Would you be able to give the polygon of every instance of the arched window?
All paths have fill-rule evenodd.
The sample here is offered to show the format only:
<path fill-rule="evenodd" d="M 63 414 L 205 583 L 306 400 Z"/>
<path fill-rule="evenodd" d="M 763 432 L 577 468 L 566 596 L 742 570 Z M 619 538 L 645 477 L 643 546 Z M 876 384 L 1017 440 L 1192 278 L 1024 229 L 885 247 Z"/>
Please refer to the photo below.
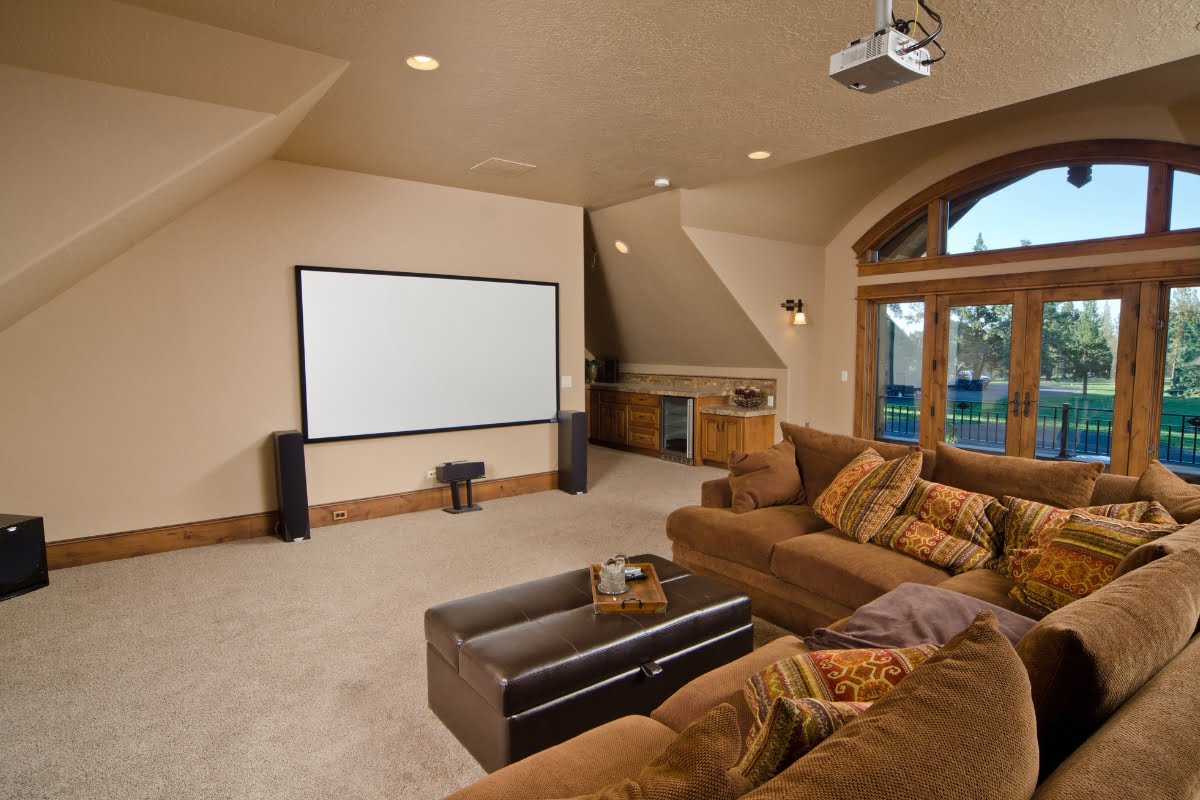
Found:
<path fill-rule="evenodd" d="M 859 284 L 855 427 L 860 436 L 932 446 L 942 443 L 965 449 L 1035 458 L 1098 461 L 1116 473 L 1138 475 L 1152 459 L 1200 484 L 1200 258 L 1183 253 L 1176 259 L 1138 255 L 1142 251 L 1200 244 L 1200 147 L 1165 142 L 1113 140 L 1053 145 L 1004 156 L 953 175 L 915 195 L 874 226 L 856 245 L 861 276 L 979 265 L 996 268 L 953 278 L 931 276 Z M 1126 254 L 1099 267 L 1065 263 L 1064 268 L 1023 273 L 1003 263 L 1095 254 Z"/>
<path fill-rule="evenodd" d="M 1005 262 L 1200 244 L 1200 148 L 1176 143 L 1136 140 L 1108 140 L 1050 145 L 1000 157 L 950 176 L 909 199 L 869 230 L 854 246 L 863 274 L 884 274 L 1001 261 Z"/>

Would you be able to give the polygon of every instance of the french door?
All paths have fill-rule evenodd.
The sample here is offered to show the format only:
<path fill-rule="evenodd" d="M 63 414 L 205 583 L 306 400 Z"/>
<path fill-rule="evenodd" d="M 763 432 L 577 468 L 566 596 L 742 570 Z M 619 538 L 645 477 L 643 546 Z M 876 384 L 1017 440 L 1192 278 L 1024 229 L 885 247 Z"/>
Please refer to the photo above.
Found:
<path fill-rule="evenodd" d="M 1129 464 L 1134 367 L 1138 329 L 1138 285 L 1112 285 L 934 294 L 875 305 L 876 335 L 869 355 L 874 363 L 873 437 L 915 443 L 931 449 L 939 442 L 974 451 L 1030 457 L 1098 461 L 1121 473 Z"/>

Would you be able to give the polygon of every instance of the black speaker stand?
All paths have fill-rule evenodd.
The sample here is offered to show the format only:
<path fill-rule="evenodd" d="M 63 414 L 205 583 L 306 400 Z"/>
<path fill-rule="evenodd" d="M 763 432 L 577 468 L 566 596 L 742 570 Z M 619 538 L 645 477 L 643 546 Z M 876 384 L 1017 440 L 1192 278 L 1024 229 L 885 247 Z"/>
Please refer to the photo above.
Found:
<path fill-rule="evenodd" d="M 473 502 L 473 492 L 471 479 L 466 479 L 462 481 L 453 480 L 449 482 L 451 488 L 453 507 L 441 509 L 446 513 L 457 514 L 480 511 L 483 511 L 482 507 Z M 464 507 L 461 502 L 459 491 L 459 483 L 466 483 L 466 497 L 467 503 Z"/>

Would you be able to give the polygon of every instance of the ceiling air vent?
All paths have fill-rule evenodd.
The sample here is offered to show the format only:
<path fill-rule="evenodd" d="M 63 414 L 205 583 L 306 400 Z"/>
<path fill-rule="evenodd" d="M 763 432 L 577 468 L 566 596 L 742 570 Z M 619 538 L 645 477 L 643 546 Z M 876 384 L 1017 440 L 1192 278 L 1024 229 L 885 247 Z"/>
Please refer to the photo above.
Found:
<path fill-rule="evenodd" d="M 490 158 L 470 168 L 470 171 L 480 174 L 509 177 L 514 177 L 535 169 L 536 165 L 496 158 Z"/>

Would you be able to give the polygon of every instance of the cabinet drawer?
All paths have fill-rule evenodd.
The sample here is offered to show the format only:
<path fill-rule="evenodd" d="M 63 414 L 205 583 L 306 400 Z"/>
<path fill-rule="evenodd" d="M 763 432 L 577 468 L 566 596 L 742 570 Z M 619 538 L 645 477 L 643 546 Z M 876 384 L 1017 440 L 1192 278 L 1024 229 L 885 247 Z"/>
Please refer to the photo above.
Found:
<path fill-rule="evenodd" d="M 659 416 L 660 412 L 658 408 L 648 408 L 640 406 L 632 406 L 630 409 L 630 420 L 631 424 L 638 424 L 647 427 L 658 428 L 659 424 Z"/>
<path fill-rule="evenodd" d="M 632 405 L 657 408 L 660 406 L 660 399 L 659 395 L 638 393 L 628 393 L 626 396 L 628 402 Z"/>
<path fill-rule="evenodd" d="M 628 397 L 627 393 L 615 391 L 598 391 L 600 401 L 614 403 L 628 403 Z"/>
<path fill-rule="evenodd" d="M 652 449 L 658 449 L 660 445 L 658 433 L 656 430 L 637 427 L 630 427 L 627 441 L 630 446 L 642 447 Z"/>

